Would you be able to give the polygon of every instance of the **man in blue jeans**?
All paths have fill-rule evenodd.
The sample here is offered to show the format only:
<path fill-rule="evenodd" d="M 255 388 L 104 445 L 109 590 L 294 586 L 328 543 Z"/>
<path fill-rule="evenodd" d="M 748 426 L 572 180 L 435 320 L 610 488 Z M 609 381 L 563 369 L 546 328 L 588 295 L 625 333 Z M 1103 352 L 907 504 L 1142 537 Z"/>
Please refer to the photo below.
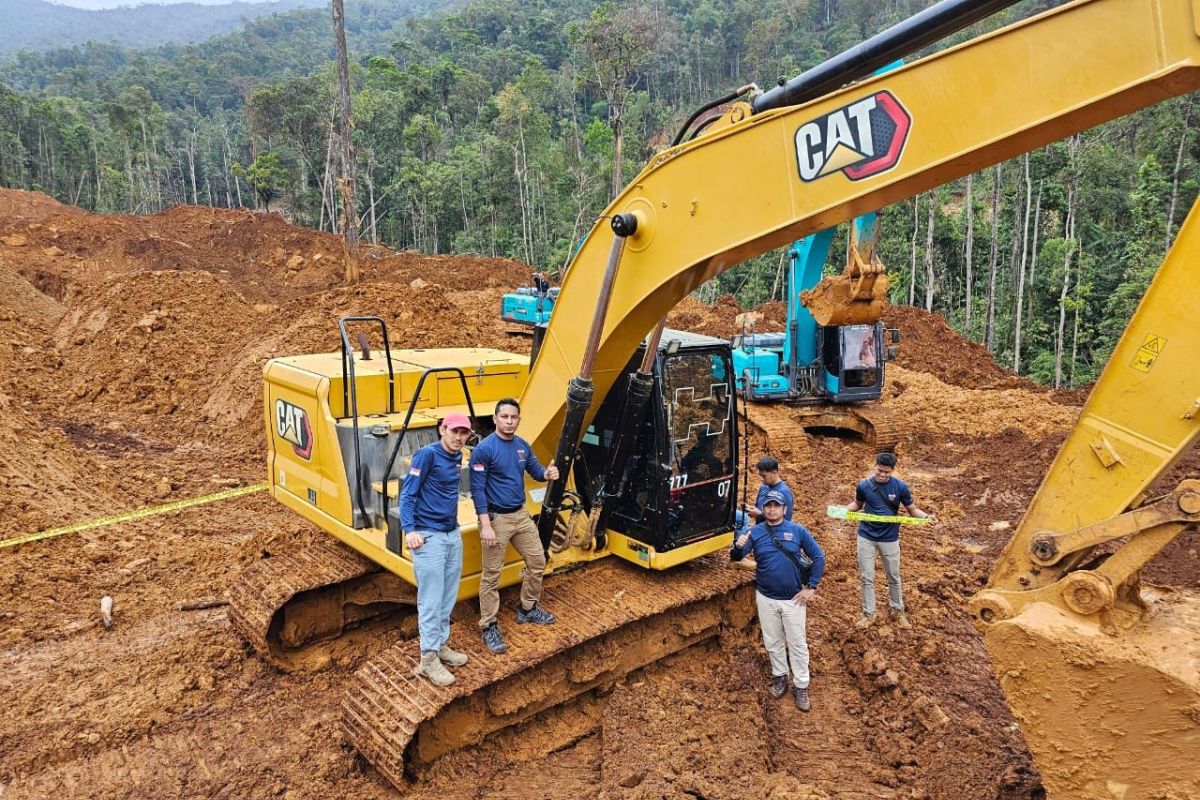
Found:
<path fill-rule="evenodd" d="M 417 604 L 421 659 L 414 672 L 440 686 L 452 684 L 455 679 L 446 666 L 459 667 L 467 662 L 468 656 L 449 648 L 450 618 L 457 597 L 462 571 L 462 541 L 457 512 L 462 462 L 462 449 L 471 433 L 470 419 L 464 414 L 449 414 L 439 424 L 439 440 L 421 448 L 412 458 L 399 498 L 400 518 L 405 542 L 412 558 L 417 587 Z"/>
<path fill-rule="evenodd" d="M 911 628 L 903 603 L 900 567 L 899 523 L 893 523 L 863 520 L 859 523 L 857 534 L 857 559 L 861 587 L 862 613 L 854 625 L 861 630 L 869 627 L 875 622 L 876 604 L 874 585 L 875 561 L 877 551 L 882 561 L 889 591 L 889 604 L 892 618 L 898 627 L 905 629 Z M 846 507 L 850 511 L 864 510 L 871 515 L 896 516 L 901 506 L 914 518 L 928 518 L 928 514 L 915 505 L 909 486 L 893 474 L 897 461 L 896 454 L 882 451 L 876 456 L 874 474 L 856 484 L 856 500 Z"/>

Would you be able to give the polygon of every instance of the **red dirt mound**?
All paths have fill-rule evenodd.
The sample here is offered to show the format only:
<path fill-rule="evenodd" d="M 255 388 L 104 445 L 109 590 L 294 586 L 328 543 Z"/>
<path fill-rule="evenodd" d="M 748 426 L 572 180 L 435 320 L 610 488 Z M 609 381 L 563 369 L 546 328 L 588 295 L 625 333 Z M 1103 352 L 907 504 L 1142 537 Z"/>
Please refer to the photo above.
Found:
<path fill-rule="evenodd" d="M 1000 367 L 983 345 L 966 339 L 947 324 L 943 316 L 909 306 L 891 306 L 886 313 L 884 321 L 887 326 L 900 329 L 902 338 L 896 363 L 908 369 L 932 374 L 945 383 L 973 389 L 1018 388 L 1038 390 L 1043 388 Z"/>

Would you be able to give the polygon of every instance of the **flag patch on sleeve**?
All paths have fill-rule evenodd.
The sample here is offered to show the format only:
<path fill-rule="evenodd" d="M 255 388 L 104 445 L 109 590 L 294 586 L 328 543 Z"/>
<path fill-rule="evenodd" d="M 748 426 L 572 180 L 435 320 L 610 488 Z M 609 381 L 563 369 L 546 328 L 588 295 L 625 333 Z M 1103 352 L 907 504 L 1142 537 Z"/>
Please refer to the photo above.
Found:
<path fill-rule="evenodd" d="M 472 464 L 472 470 L 478 472 L 486 472 L 486 466 L 482 463 L 476 462 L 478 463 Z"/>
<path fill-rule="evenodd" d="M 421 469 L 418 467 L 411 467 L 408 474 L 411 476 L 418 477 L 421 475 Z"/>

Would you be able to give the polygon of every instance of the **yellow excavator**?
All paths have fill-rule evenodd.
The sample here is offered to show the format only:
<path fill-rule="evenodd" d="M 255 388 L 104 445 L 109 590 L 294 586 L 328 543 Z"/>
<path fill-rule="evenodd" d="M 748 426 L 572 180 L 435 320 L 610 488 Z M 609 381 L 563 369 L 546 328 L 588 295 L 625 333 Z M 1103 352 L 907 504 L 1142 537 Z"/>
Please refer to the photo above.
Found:
<path fill-rule="evenodd" d="M 392 350 L 384 320 L 342 319 L 340 352 L 273 359 L 265 368 L 264 399 L 271 494 L 331 535 L 323 544 L 266 558 L 251 566 L 231 589 L 231 618 L 262 655 L 285 667 L 301 664 L 307 644 L 414 604 L 412 561 L 399 535 L 395 509 L 406 458 L 434 437 L 439 417 L 466 412 L 484 434 L 497 398 L 520 394 L 523 433 L 543 462 L 555 460 L 564 477 L 526 493 L 550 559 L 545 601 L 561 618 L 556 626 L 520 626 L 510 636 L 510 654 L 498 658 L 482 648 L 468 608 L 453 641 L 472 655 L 453 687 L 435 687 L 412 676 L 418 648 L 403 640 L 365 661 L 347 688 L 342 722 L 350 742 L 389 780 L 402 786 L 413 768 L 539 713 L 587 713 L 593 693 L 633 670 L 753 618 L 748 572 L 726 568 L 721 553 L 731 541 L 739 458 L 728 344 L 663 329 L 661 322 L 676 302 L 716 274 L 751 257 L 1113 118 L 1200 87 L 1200 0 L 1079 0 L 873 78 L 870 72 L 996 12 L 1014 0 L 946 0 L 769 92 L 747 86 L 701 109 L 607 209 L 572 262 L 534 359 L 485 348 Z M 1164 498 L 1147 502 L 1147 493 L 1200 432 L 1200 334 L 1194 324 L 1198 213 L 1194 208 L 1174 248 L 985 591 L 971 606 L 1052 798 L 1200 798 L 1200 598 L 1138 585 L 1138 569 L 1200 512 L 1200 488 L 1187 480 Z M 481 547 L 464 477 L 459 514 L 465 544 L 461 600 L 477 594 Z M 375 348 L 352 345 L 351 328 L 376 327 Z M 509 550 L 502 585 L 518 582 L 521 561 Z"/>

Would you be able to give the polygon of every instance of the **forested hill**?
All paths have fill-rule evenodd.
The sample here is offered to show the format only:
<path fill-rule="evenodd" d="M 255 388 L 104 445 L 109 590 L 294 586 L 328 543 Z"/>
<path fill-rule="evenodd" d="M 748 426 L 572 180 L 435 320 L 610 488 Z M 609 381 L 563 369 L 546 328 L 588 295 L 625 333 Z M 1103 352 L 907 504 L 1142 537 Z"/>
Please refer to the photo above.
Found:
<path fill-rule="evenodd" d="M 608 198 L 675 135 L 681 122 L 701 104 L 752 81 L 765 86 L 804 70 L 932 4 L 932 0 L 493 0 L 346 0 L 359 195 L 356 208 L 364 238 L 401 249 L 511 256 L 551 272 L 563 269 Z M 39 190 L 93 211 L 143 214 L 182 202 L 279 210 L 296 223 L 335 231 L 340 214 L 336 176 L 339 148 L 330 15 L 326 6 L 255 19 L 239 31 L 199 43 L 138 50 L 100 44 L 21 55 L 0 66 L 0 186 Z M 879 252 L 890 271 L 893 302 L 924 305 L 988 348 L 1000 362 L 1038 380 L 1072 385 L 1095 378 L 1200 187 L 1200 138 L 1194 134 L 1195 98 L 1182 96 L 883 209 Z M 783 257 L 773 252 L 727 271 L 702 289 L 705 300 L 732 291 L 745 304 L 781 297 Z M 978 33 L 1060 4 L 1055 0 L 1028 0 L 971 30 Z"/>
<path fill-rule="evenodd" d="M 148 47 L 171 42 L 195 42 L 238 29 L 249 19 L 304 8 L 327 5 L 320 0 L 277 0 L 267 3 L 234 2 L 218 5 L 187 3 L 172 5 L 146 5 L 91 11 L 35 0 L 0 0 L 0 18 L 6 21 L 0 28 L 0 59 L 22 48 L 40 51 L 90 42 L 111 42 L 134 47 Z"/>

